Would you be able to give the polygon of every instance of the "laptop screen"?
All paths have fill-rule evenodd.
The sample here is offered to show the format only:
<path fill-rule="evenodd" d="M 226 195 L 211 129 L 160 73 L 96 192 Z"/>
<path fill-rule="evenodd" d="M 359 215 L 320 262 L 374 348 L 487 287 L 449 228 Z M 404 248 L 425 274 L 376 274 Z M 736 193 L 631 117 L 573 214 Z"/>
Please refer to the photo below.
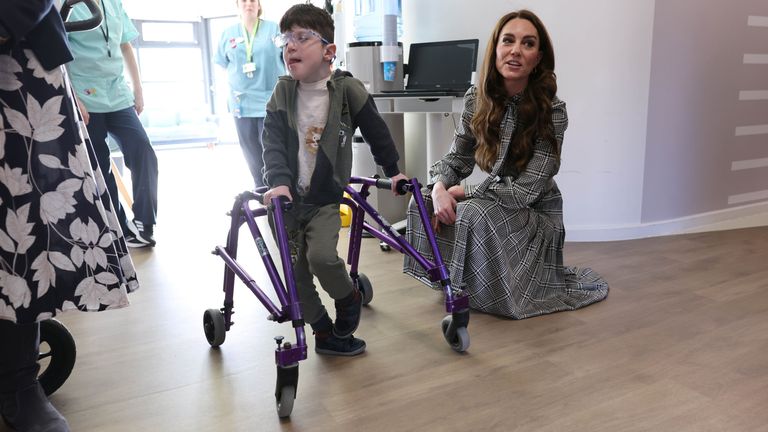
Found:
<path fill-rule="evenodd" d="M 475 39 L 461 40 L 421 43 L 411 43 L 409 53 L 407 90 L 455 90 L 465 92 L 471 85 L 472 74 L 475 70 L 479 40 Z"/>

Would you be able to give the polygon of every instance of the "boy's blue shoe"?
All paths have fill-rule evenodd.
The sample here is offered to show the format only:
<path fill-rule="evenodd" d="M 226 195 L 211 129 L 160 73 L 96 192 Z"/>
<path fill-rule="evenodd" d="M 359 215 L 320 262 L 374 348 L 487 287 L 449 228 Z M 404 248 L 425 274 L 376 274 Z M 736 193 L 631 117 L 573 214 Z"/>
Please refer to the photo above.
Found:
<path fill-rule="evenodd" d="M 337 337 L 332 333 L 315 333 L 315 352 L 319 354 L 342 356 L 353 356 L 358 355 L 364 352 L 366 347 L 366 342 L 351 335 L 344 338 Z"/>
<path fill-rule="evenodd" d="M 333 334 L 340 338 L 345 338 L 352 335 L 353 332 L 357 330 L 360 321 L 362 304 L 363 299 L 359 290 L 355 288 L 352 293 L 343 299 L 335 301 L 336 315 L 336 320 L 333 329 Z"/>

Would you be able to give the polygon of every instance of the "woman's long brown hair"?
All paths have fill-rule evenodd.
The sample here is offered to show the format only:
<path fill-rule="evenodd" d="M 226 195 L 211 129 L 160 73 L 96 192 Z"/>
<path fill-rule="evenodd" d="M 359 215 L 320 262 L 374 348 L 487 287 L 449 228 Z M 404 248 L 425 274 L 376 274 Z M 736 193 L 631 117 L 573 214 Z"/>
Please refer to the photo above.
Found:
<path fill-rule="evenodd" d="M 505 109 L 505 103 L 508 97 L 504 84 L 504 80 L 496 68 L 496 49 L 502 29 L 508 21 L 518 18 L 530 21 L 537 30 L 539 37 L 539 48 L 543 57 L 529 77 L 528 84 L 522 92 L 518 111 L 517 124 L 509 151 L 509 157 L 518 172 L 523 172 L 532 156 L 535 140 L 540 138 L 557 146 L 553 135 L 552 114 L 552 102 L 557 90 L 554 55 L 551 40 L 542 22 L 532 11 L 520 10 L 503 16 L 497 23 L 487 45 L 483 66 L 478 77 L 477 96 L 475 104 L 475 112 L 470 124 L 477 143 L 475 159 L 481 169 L 490 172 L 497 158 L 500 147 L 500 128 Z M 555 147 L 554 152 L 559 155 L 559 149 Z"/>

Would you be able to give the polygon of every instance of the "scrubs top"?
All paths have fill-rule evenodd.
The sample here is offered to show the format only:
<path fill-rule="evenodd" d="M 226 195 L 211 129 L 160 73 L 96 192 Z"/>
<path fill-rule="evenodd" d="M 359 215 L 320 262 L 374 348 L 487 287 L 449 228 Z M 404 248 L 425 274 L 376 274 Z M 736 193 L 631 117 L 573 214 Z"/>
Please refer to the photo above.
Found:
<path fill-rule="evenodd" d="M 100 0 L 104 10 L 104 20 L 99 28 L 89 31 L 68 33 L 68 37 L 74 60 L 68 64 L 69 74 L 77 95 L 89 111 L 95 113 L 105 113 L 118 111 L 134 105 L 134 95 L 124 79 L 124 61 L 120 45 L 131 41 L 140 35 L 124 10 L 120 0 Z M 77 21 L 90 18 L 91 14 L 85 5 L 81 3 L 72 8 L 68 21 Z"/>
<path fill-rule="evenodd" d="M 229 111 L 236 117 L 266 117 L 266 104 L 270 97 L 279 77 L 286 73 L 282 59 L 282 51 L 274 45 L 273 37 L 279 34 L 279 28 L 277 24 L 269 21 L 259 20 L 259 26 L 252 45 L 252 58 L 255 68 L 250 78 L 243 70 L 243 66 L 246 62 L 246 36 L 242 23 L 228 27 L 223 32 L 213 61 L 226 69 L 230 90 L 228 100 Z"/>

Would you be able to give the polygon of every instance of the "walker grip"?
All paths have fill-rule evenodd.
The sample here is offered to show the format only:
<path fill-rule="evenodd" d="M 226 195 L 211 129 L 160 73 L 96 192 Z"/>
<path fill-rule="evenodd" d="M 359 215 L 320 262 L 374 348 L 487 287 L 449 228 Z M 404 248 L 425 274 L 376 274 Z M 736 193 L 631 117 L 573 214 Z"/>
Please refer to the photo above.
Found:
<path fill-rule="evenodd" d="M 399 195 L 404 195 L 411 191 L 412 187 L 408 180 L 402 179 L 397 182 L 396 187 L 396 193 Z M 376 178 L 376 187 L 380 189 L 385 189 L 392 190 L 392 180 L 388 178 Z"/>

